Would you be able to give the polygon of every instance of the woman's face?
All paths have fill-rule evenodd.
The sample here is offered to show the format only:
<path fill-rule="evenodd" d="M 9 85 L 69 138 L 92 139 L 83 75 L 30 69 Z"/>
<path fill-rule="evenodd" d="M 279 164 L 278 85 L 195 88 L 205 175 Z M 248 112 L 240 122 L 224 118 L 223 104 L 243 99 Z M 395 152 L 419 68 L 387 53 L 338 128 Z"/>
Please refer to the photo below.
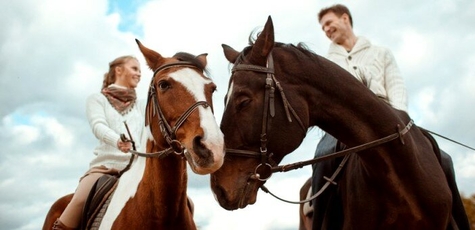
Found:
<path fill-rule="evenodd" d="M 140 82 L 141 74 L 140 66 L 139 62 L 135 59 L 130 59 L 123 64 L 123 65 L 116 67 L 116 80 L 115 84 L 129 88 L 136 88 L 139 82 Z"/>

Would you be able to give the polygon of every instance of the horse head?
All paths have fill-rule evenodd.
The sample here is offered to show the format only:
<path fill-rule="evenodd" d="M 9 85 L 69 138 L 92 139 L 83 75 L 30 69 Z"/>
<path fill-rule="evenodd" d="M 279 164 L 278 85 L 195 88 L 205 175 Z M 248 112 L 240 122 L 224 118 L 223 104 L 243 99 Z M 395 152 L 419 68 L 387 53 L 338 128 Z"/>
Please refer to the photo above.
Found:
<path fill-rule="evenodd" d="M 275 47 L 273 25 L 270 16 L 265 26 L 253 45 L 246 47 L 241 53 L 228 46 L 223 44 L 224 55 L 230 63 L 234 64 L 227 94 L 225 100 L 225 109 L 221 123 L 221 129 L 225 136 L 225 143 L 227 147 L 225 161 L 222 167 L 211 175 L 211 186 L 216 198 L 222 207 L 229 210 L 245 207 L 249 204 L 255 203 L 258 190 L 272 174 L 272 167 L 279 163 L 285 155 L 297 148 L 305 136 L 307 127 L 303 124 L 302 115 L 298 115 L 293 108 L 304 109 L 298 101 L 292 101 L 292 106 L 299 106 L 292 108 L 280 84 L 274 76 L 274 72 L 281 71 L 273 62 L 271 54 Z M 279 126 L 285 126 L 285 132 L 273 132 Z M 271 131 L 273 135 L 268 135 Z"/>
<path fill-rule="evenodd" d="M 223 135 L 216 122 L 213 111 L 212 96 L 217 87 L 211 79 L 205 76 L 206 59 L 207 53 L 196 56 L 184 52 L 178 53 L 171 57 L 164 57 L 157 52 L 142 45 L 140 41 L 136 41 L 149 67 L 154 73 L 150 85 L 146 110 L 146 124 L 150 129 L 153 140 L 151 144 L 158 149 L 171 148 L 175 153 L 184 155 L 193 171 L 198 174 L 210 174 L 222 166 L 224 157 L 224 144 Z"/>

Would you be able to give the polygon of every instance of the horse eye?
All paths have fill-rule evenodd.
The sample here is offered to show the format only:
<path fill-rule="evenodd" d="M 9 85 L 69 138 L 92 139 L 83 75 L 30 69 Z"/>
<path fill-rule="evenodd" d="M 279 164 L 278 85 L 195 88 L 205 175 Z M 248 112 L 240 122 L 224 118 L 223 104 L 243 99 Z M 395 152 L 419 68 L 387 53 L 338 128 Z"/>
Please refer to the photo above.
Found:
<path fill-rule="evenodd" d="M 158 84 L 159 89 L 163 91 L 169 89 L 171 86 L 169 82 L 165 81 L 160 81 Z"/>
<path fill-rule="evenodd" d="M 244 99 L 238 102 L 237 105 L 237 109 L 238 111 L 242 110 L 248 106 L 249 106 L 249 105 L 251 101 L 251 99 L 247 98 L 245 99 Z"/>

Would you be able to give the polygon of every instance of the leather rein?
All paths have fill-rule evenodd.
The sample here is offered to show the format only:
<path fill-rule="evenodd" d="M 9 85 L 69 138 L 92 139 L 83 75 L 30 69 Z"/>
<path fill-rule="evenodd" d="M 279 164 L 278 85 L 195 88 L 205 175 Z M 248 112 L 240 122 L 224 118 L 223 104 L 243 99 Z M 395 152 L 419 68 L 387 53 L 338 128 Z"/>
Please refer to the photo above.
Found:
<path fill-rule="evenodd" d="M 227 154 L 235 156 L 255 158 L 261 158 L 261 163 L 255 169 L 248 179 L 246 190 L 250 185 L 250 180 L 257 180 L 265 182 L 269 179 L 274 172 L 285 172 L 296 169 L 322 161 L 338 157 L 345 156 L 339 166 L 330 178 L 324 178 L 328 181 L 318 192 L 308 199 L 301 201 L 289 201 L 281 198 L 273 194 L 262 184 L 261 189 L 265 192 L 270 194 L 280 200 L 289 203 L 298 204 L 305 203 L 314 199 L 320 195 L 330 184 L 336 184 L 334 180 L 342 169 L 349 157 L 349 153 L 354 153 L 372 148 L 394 140 L 399 138 L 402 144 L 404 144 L 403 136 L 408 133 L 414 123 L 411 119 L 403 129 L 398 123 L 397 128 L 397 132 L 382 138 L 360 145 L 337 152 L 308 160 L 279 166 L 271 166 L 276 164 L 271 158 L 273 154 L 267 152 L 267 137 L 269 117 L 271 118 L 275 116 L 274 98 L 275 86 L 277 87 L 281 95 L 283 102 L 285 111 L 289 122 L 292 122 L 290 111 L 306 133 L 307 129 L 288 101 L 282 87 L 274 75 L 274 64 L 271 52 L 267 58 L 266 67 L 249 64 L 237 64 L 233 67 L 232 72 L 241 71 L 252 71 L 262 73 L 266 73 L 265 94 L 263 113 L 262 131 L 260 140 L 261 144 L 259 152 L 247 150 L 231 149 L 226 149 Z M 243 59 L 243 54 L 238 58 Z"/>
<path fill-rule="evenodd" d="M 197 109 L 200 105 L 206 108 L 210 105 L 205 101 L 199 101 L 190 106 L 177 120 L 174 126 L 172 127 L 165 117 L 158 101 L 158 96 L 156 92 L 156 87 L 157 87 L 154 83 L 154 79 L 158 73 L 164 70 L 174 67 L 180 67 L 199 68 L 191 62 L 183 61 L 178 61 L 180 62 L 171 63 L 163 65 L 157 68 L 154 72 L 150 85 L 149 89 L 147 106 L 153 106 L 153 113 L 151 116 L 149 115 L 148 120 L 151 121 L 154 116 L 158 113 L 158 119 L 160 130 L 162 135 L 166 141 L 168 143 L 169 147 L 161 151 L 149 153 L 144 153 L 136 151 L 135 149 L 130 151 L 132 154 L 143 157 L 151 157 L 162 158 L 169 155 L 170 153 L 174 153 L 178 155 L 184 153 L 185 149 L 181 143 L 176 139 L 176 132 L 187 119 L 195 109 Z M 153 104 L 149 104 L 152 99 Z"/>

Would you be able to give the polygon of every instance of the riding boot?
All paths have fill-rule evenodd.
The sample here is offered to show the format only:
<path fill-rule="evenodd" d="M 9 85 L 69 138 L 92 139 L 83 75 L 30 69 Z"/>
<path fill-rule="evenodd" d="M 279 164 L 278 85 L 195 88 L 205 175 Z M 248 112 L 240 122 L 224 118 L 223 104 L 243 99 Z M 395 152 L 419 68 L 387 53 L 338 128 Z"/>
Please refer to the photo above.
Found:
<path fill-rule="evenodd" d="M 461 196 L 456 183 L 455 172 L 453 167 L 453 163 L 452 159 L 450 155 L 444 151 L 440 149 L 441 157 L 441 165 L 447 179 L 447 181 L 452 192 L 452 211 L 453 225 L 458 225 L 452 227 L 452 229 L 467 230 L 471 229 L 470 225 L 463 203 Z"/>
<path fill-rule="evenodd" d="M 313 206 L 313 230 L 330 229 L 341 229 L 340 222 L 341 224 L 343 220 L 333 219 L 339 215 L 335 214 L 341 210 L 341 205 L 337 196 L 337 186 L 332 184 L 327 189 L 311 202 L 311 206 Z M 338 167 L 341 161 L 341 157 L 337 158 L 328 159 L 324 161 L 316 163 L 313 167 L 312 186 L 312 195 L 318 192 L 327 181 L 323 176 L 330 178 L 331 176 Z M 340 150 L 337 139 L 327 133 L 326 133 L 319 142 L 315 153 L 315 157 L 321 157 L 335 152 Z"/>
<path fill-rule="evenodd" d="M 59 217 L 54 223 L 52 229 L 53 230 L 75 230 L 75 228 L 72 228 L 68 227 L 62 223 L 59 219 Z"/>

